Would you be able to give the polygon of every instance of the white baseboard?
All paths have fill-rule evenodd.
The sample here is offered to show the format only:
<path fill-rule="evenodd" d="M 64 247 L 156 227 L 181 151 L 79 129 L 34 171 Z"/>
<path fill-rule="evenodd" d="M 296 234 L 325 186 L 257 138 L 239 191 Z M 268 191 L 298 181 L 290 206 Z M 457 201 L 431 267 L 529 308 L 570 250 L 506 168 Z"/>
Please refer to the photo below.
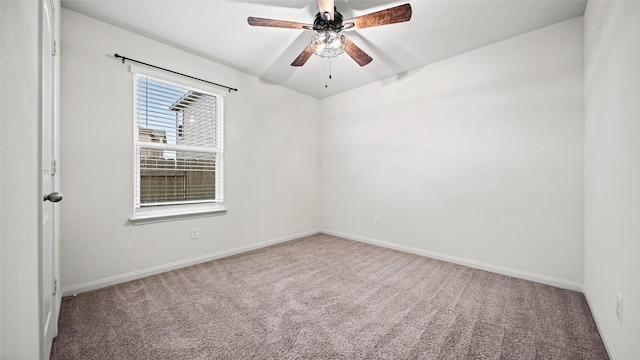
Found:
<path fill-rule="evenodd" d="M 253 244 L 196 257 L 110 277 L 62 288 L 62 296 L 69 296 L 102 288 L 185 267 L 218 259 L 280 243 L 315 234 L 321 232 L 327 234 L 405 252 L 458 264 L 505 275 L 541 283 L 561 288 L 583 292 L 583 285 L 579 283 L 499 266 L 438 253 L 415 248 L 348 234 L 323 229 L 310 231 L 264 241 Z"/>
<path fill-rule="evenodd" d="M 134 280 L 153 275 L 185 267 L 202 263 L 265 247 L 276 244 L 319 233 L 318 229 L 292 235 L 264 241 L 249 245 L 191 258 L 170 263 L 106 278 L 62 288 L 62 297 L 69 296 L 86 292 Z"/>
<path fill-rule="evenodd" d="M 597 312 L 590 299 L 588 288 L 584 287 L 584 295 L 593 318 L 610 360 L 616 360 L 617 358 L 614 349 L 610 340 L 607 335 Z"/>
<path fill-rule="evenodd" d="M 407 246 L 381 241 L 359 236 L 322 229 L 320 232 L 326 234 L 366 243 L 405 252 L 449 262 L 504 275 L 536 282 L 552 286 L 580 292 L 583 292 L 583 284 L 576 282 L 566 280 L 509 268 L 448 255 L 424 250 Z"/>

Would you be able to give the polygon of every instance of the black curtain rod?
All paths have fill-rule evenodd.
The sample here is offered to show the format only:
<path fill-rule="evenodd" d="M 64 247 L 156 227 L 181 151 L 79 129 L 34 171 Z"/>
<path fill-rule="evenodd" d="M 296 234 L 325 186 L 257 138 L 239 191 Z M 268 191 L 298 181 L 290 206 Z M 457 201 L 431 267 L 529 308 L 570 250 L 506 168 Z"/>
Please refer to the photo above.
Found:
<path fill-rule="evenodd" d="M 182 76 L 200 81 L 228 89 L 229 92 L 234 91 L 238 92 L 238 89 L 229 87 L 227 86 L 212 82 L 198 78 L 161 67 L 153 65 L 143 62 L 129 58 L 116 54 L 114 54 L 115 58 L 121 58 L 123 65 L 127 61 L 135 62 L 140 64 L 158 69 Z"/>

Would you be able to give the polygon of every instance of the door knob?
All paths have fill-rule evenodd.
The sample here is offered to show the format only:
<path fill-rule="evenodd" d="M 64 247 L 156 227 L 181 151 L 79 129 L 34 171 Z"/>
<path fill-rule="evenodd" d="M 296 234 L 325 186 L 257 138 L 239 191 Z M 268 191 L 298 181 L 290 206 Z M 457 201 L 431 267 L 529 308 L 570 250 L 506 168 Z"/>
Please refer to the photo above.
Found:
<path fill-rule="evenodd" d="M 57 192 L 53 192 L 51 193 L 43 196 L 43 201 L 47 201 L 47 200 L 55 203 L 60 201 L 63 199 L 63 195 Z"/>

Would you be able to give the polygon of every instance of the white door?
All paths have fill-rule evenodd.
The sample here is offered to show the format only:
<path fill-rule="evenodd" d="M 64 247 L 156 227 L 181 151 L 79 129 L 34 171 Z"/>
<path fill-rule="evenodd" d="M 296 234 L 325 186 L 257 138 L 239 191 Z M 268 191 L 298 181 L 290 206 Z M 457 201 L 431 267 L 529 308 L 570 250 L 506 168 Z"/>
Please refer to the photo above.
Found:
<path fill-rule="evenodd" d="M 56 124 L 55 105 L 55 63 L 54 59 L 55 53 L 55 15 L 52 0 L 43 0 L 42 33 L 42 192 L 43 196 L 42 213 L 42 232 L 41 245 L 42 281 L 44 340 L 44 358 L 49 359 L 53 339 L 57 334 L 57 283 L 55 267 L 56 263 L 55 230 L 55 203 L 61 200 L 61 196 L 56 192 L 56 166 L 54 157 L 55 151 L 55 128 Z"/>

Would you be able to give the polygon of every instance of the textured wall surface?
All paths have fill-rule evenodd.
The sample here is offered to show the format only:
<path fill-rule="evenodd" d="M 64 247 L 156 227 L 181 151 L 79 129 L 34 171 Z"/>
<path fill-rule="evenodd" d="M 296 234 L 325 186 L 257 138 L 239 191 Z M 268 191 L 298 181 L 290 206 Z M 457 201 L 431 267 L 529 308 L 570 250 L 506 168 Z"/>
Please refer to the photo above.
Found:
<path fill-rule="evenodd" d="M 594 1 L 588 3 L 584 18 L 585 28 L 585 190 L 585 272 L 584 289 L 603 336 L 617 359 L 640 359 L 640 272 L 640 127 L 640 1 Z M 616 294 L 623 297 L 622 322 L 616 318 Z"/>
<path fill-rule="evenodd" d="M 61 163 L 64 219 L 62 225 L 62 269 L 63 288 L 203 256 L 312 230 L 317 228 L 318 190 L 318 122 L 319 100 L 276 86 L 263 83 L 259 79 L 68 10 L 63 9 L 62 36 L 62 104 Z M 115 53 L 240 89 L 225 96 L 225 204 L 229 211 L 226 215 L 137 226 L 131 226 L 128 220 L 133 214 L 133 78 L 127 66 L 110 57 Z M 191 241 L 189 237 L 190 227 L 198 227 L 200 239 Z"/>
<path fill-rule="evenodd" d="M 376 84 L 323 100 L 321 179 L 322 218 L 320 227 L 342 235 L 357 236 L 548 277 L 579 286 L 583 278 L 583 53 L 582 21 L 579 17 L 478 49 Z M 380 216 L 380 226 L 374 226 L 374 216 Z"/>

